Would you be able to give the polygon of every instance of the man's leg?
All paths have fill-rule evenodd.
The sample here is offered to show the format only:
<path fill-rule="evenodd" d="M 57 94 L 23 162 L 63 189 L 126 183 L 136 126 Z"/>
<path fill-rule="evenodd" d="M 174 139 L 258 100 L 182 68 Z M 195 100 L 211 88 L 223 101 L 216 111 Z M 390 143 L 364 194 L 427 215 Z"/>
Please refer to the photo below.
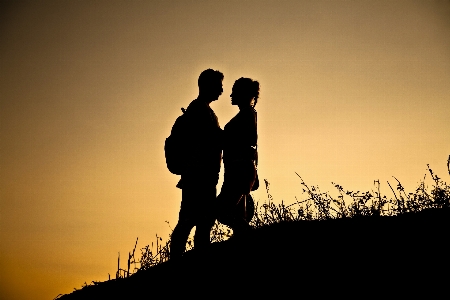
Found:
<path fill-rule="evenodd" d="M 216 200 L 216 189 L 215 185 L 210 185 L 200 186 L 197 191 L 197 200 L 199 204 L 197 211 L 196 224 L 196 230 L 194 238 L 194 245 L 195 249 L 202 249 L 207 247 L 210 243 L 210 232 L 215 222 L 216 216 L 215 210 Z"/>
<path fill-rule="evenodd" d="M 187 184 L 183 184 L 182 195 L 182 200 L 179 214 L 179 218 L 178 222 L 173 231 L 171 237 L 170 254 L 170 258 L 178 258 L 182 256 L 185 251 L 187 239 L 188 239 L 190 232 L 195 225 L 195 202 L 193 202 L 195 194 L 192 188 Z"/>
<path fill-rule="evenodd" d="M 172 233 L 171 237 L 170 252 L 170 259 L 181 257 L 185 251 L 186 243 L 189 236 L 190 232 L 194 225 L 190 222 L 188 220 L 184 220 L 180 218 Z M 180 210 L 180 215 L 182 214 Z"/>
<path fill-rule="evenodd" d="M 194 243 L 195 249 L 203 249 L 209 246 L 210 244 L 210 232 L 214 224 L 214 222 L 204 222 L 197 224 L 194 239 Z"/>

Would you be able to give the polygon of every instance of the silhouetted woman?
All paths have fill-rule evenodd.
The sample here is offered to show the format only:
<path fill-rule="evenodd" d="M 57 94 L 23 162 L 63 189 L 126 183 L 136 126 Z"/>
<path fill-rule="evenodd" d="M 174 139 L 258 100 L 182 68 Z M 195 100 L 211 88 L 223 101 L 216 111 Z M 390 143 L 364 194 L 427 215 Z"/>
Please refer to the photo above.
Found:
<path fill-rule="evenodd" d="M 224 174 L 224 181 L 219 195 L 217 199 L 218 209 L 218 221 L 232 228 L 235 235 L 246 231 L 251 228 L 248 223 L 253 215 L 254 203 L 249 194 L 253 187 L 256 177 L 257 151 L 257 115 L 254 108 L 259 96 L 259 83 L 249 78 L 239 78 L 233 85 L 231 97 L 231 104 L 239 106 L 239 113 L 228 122 L 224 128 L 224 134 L 223 157 L 225 173 Z"/>

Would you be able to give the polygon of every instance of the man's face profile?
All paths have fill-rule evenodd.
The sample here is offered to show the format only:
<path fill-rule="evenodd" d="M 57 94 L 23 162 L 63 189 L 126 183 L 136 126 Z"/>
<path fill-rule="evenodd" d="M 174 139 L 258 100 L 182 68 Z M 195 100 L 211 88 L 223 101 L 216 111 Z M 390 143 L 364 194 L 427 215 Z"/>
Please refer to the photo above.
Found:
<path fill-rule="evenodd" d="M 212 87 L 212 93 L 217 96 L 214 96 L 214 100 L 218 100 L 219 96 L 223 93 L 223 84 L 221 79 L 220 81 L 216 81 L 218 82 Z"/>

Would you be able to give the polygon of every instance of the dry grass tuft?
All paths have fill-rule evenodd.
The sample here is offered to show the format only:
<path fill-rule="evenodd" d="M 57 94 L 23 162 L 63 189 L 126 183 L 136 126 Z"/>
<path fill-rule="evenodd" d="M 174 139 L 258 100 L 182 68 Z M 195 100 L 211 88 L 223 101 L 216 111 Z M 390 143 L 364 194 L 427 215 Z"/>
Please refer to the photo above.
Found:
<path fill-rule="evenodd" d="M 374 181 L 374 190 L 363 192 L 346 190 L 338 184 L 332 183 L 338 192 L 337 198 L 332 196 L 327 192 L 323 192 L 316 186 L 308 186 L 301 176 L 296 173 L 300 180 L 306 199 L 287 205 L 283 203 L 275 204 L 269 189 L 270 184 L 266 178 L 264 181 L 267 195 L 267 199 L 263 204 L 255 203 L 255 215 L 249 224 L 254 228 L 260 228 L 282 222 L 288 222 L 368 217 L 391 216 L 396 216 L 407 213 L 419 212 L 426 209 L 450 208 L 450 186 L 434 173 L 431 168 L 427 165 L 428 172 L 433 183 L 430 189 L 425 183 L 427 175 L 426 173 L 424 178 L 414 192 L 407 193 L 399 180 L 393 177 L 396 182 L 395 189 L 388 181 L 387 184 L 392 192 L 392 196 L 381 195 L 379 179 Z M 166 242 L 156 234 L 156 242 L 141 248 L 141 256 L 139 260 L 134 259 L 138 238 L 132 251 L 128 253 L 127 270 L 120 268 L 120 252 L 118 260 L 118 268 L 116 274 L 116 279 L 128 277 L 135 273 L 146 270 L 169 260 L 170 246 L 170 235 Z M 224 241 L 232 237 L 232 229 L 216 222 L 211 231 L 211 242 L 215 243 Z M 187 251 L 193 249 L 193 240 L 189 239 L 187 243 Z M 450 176 L 450 155 L 448 164 Z M 89 285 L 96 285 L 97 281 Z M 90 284 L 85 283 L 83 288 Z M 63 295 L 58 295 L 56 299 Z"/>

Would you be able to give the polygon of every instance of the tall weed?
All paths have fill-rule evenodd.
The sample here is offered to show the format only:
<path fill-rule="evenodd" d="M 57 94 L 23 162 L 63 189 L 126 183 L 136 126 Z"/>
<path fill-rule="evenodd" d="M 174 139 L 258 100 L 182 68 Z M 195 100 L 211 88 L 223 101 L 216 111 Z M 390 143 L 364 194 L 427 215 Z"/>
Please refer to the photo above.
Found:
<path fill-rule="evenodd" d="M 282 200 L 281 204 L 275 204 L 269 188 L 270 184 L 267 179 L 264 179 L 267 197 L 263 204 L 255 203 L 255 214 L 250 224 L 254 229 L 282 222 L 322 220 L 345 218 L 373 217 L 384 216 L 394 216 L 406 213 L 417 212 L 428 209 L 450 208 L 450 186 L 434 173 L 428 164 L 427 169 L 433 183 L 430 189 L 426 183 L 427 173 L 414 192 L 407 193 L 399 180 L 393 176 L 396 183 L 395 188 L 388 181 L 387 183 L 392 193 L 392 196 L 381 195 L 379 179 L 374 181 L 374 190 L 362 192 L 346 190 L 340 185 L 336 183 L 332 183 L 337 190 L 338 196 L 334 197 L 327 192 L 322 192 L 318 186 L 309 186 L 298 173 L 294 173 L 299 177 L 303 194 L 307 196 L 301 202 L 297 198 L 295 203 L 286 206 Z M 128 253 L 127 269 L 121 269 L 120 264 L 120 252 L 118 260 L 118 268 L 116 274 L 116 279 L 125 278 L 137 272 L 145 270 L 169 260 L 171 234 L 166 242 L 156 234 L 156 242 L 141 248 L 141 259 L 135 260 L 135 252 L 138 240 L 136 242 L 133 251 Z M 232 230 L 216 221 L 211 231 L 211 243 L 226 241 L 232 236 Z M 193 249 L 193 241 L 191 237 L 187 242 L 187 251 Z M 450 155 L 447 164 L 450 173 Z M 91 282 L 95 285 L 99 282 Z M 85 283 L 84 287 L 89 285 Z"/>
<path fill-rule="evenodd" d="M 374 180 L 374 189 L 366 192 L 346 190 L 340 185 L 332 182 L 337 191 L 338 197 L 332 197 L 329 192 L 322 192 L 318 186 L 309 186 L 298 173 L 294 173 L 299 177 L 303 193 L 307 196 L 303 199 L 287 206 L 282 200 L 281 204 L 276 204 L 270 192 L 270 184 L 268 180 L 264 179 L 267 198 L 262 204 L 255 202 L 255 214 L 250 224 L 254 229 L 282 222 L 321 220 L 348 218 L 388 216 L 394 216 L 406 213 L 421 211 L 425 209 L 450 207 L 450 186 L 434 173 L 427 164 L 427 170 L 431 177 L 433 184 L 430 190 L 426 184 L 426 174 L 414 192 L 407 193 L 399 180 L 393 176 L 396 183 L 395 190 L 389 181 L 387 183 L 393 195 L 389 197 L 380 193 L 380 180 Z M 157 236 L 156 248 L 153 252 L 153 247 L 147 246 L 141 249 L 140 267 L 134 270 L 144 270 L 168 260 L 170 251 L 170 236 L 166 243 L 162 244 L 162 238 Z M 211 242 L 222 242 L 232 237 L 232 230 L 216 221 L 211 231 Z M 193 249 L 193 242 L 190 238 L 187 243 L 187 250 Z M 450 156 L 448 163 L 450 175 Z"/>

